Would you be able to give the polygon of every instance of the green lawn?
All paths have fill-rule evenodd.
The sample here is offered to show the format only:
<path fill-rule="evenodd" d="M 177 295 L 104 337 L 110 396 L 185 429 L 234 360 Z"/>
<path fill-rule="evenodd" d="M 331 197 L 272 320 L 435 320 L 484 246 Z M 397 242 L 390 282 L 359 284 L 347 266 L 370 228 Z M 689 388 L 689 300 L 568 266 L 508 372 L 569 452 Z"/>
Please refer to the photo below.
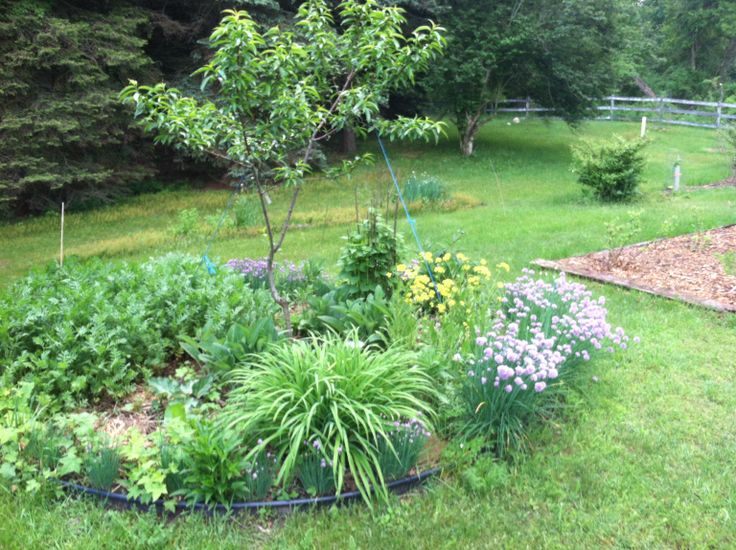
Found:
<path fill-rule="evenodd" d="M 107 511 L 95 503 L 73 500 L 49 503 L 38 497 L 13 496 L 0 492 L 0 548 L 240 548 L 249 545 L 314 548 L 499 548 L 598 548 L 724 548 L 736 546 L 736 422 L 732 419 L 736 403 L 736 318 L 617 288 L 593 284 L 607 298 L 612 322 L 641 337 L 641 344 L 615 356 L 598 359 L 589 366 L 591 378 L 565 418 L 536 430 L 532 452 L 508 466 L 510 477 L 474 493 L 470 483 L 454 475 L 430 484 L 426 492 L 401 499 L 392 510 L 373 516 L 363 507 L 296 514 L 286 519 L 268 517 L 206 520 L 196 515 L 166 522 L 152 515 Z M 589 123 L 573 132 L 561 123 L 526 122 L 515 126 L 496 121 L 481 133 L 475 158 L 460 160 L 452 139 L 437 146 L 390 146 L 398 169 L 404 177 L 414 170 L 436 174 L 456 192 L 473 195 L 484 205 L 451 213 L 422 213 L 416 217 L 420 233 L 426 241 L 448 243 L 463 230 L 458 246 L 472 254 L 510 263 L 517 272 L 532 259 L 561 257 L 601 249 L 607 243 L 604 223 L 642 209 L 643 230 L 637 240 L 713 227 L 735 222 L 736 189 L 698 191 L 670 197 L 660 191 L 671 182 L 672 163 L 681 156 L 686 186 L 718 181 L 728 175 L 728 158 L 715 131 L 674 128 L 652 129 L 643 195 L 636 204 L 604 207 L 582 198 L 569 168 L 569 145 L 582 136 L 638 135 L 638 124 Z M 67 217 L 67 248 L 76 254 L 138 259 L 180 247 L 201 254 L 203 241 L 173 242 L 165 230 L 179 208 L 197 206 L 203 213 L 214 214 L 226 203 L 228 193 L 184 191 L 136 198 L 125 205 Z M 296 230 L 288 236 L 283 256 L 295 259 L 319 256 L 331 263 L 336 258 L 347 226 L 329 224 L 331 213 L 352 208 L 355 181 L 363 204 L 386 186 L 385 168 L 378 163 L 343 182 L 316 181 L 305 190 L 300 212 L 314 227 Z M 52 259 L 58 248 L 57 218 L 45 218 L 0 227 L 0 275 L 3 284 Z M 233 234 L 217 241 L 212 256 L 227 257 L 265 254 L 264 237 Z M 283 194 L 273 193 L 278 206 Z"/>

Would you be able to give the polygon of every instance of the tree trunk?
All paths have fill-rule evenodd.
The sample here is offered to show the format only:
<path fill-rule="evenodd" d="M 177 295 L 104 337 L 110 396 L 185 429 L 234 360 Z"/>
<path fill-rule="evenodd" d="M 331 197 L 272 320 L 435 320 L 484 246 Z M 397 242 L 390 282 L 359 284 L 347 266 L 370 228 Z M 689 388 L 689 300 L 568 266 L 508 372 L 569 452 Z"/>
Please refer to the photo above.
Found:
<path fill-rule="evenodd" d="M 474 144 L 475 134 L 468 131 L 464 131 L 460 138 L 460 144 L 461 154 L 466 157 L 468 157 L 472 155 L 474 151 Z"/>
<path fill-rule="evenodd" d="M 357 148 L 356 137 L 354 130 L 350 127 L 346 125 L 342 132 L 343 143 L 342 144 L 343 153 L 349 155 L 353 155 L 357 152 Z"/>
<path fill-rule="evenodd" d="M 274 265 L 274 259 L 276 252 L 272 246 L 267 259 L 267 276 L 271 295 L 274 301 L 281 307 L 284 317 L 285 329 L 287 337 L 293 336 L 293 329 L 291 319 L 291 314 L 288 300 L 281 296 L 275 284 Z"/>
<path fill-rule="evenodd" d="M 658 97 L 651 87 L 639 76 L 635 76 L 634 81 L 637 86 L 647 97 L 652 98 Z"/>
<path fill-rule="evenodd" d="M 459 116 L 457 125 L 460 139 L 460 144 L 461 154 L 466 157 L 471 156 L 474 152 L 474 143 L 476 135 L 480 127 L 481 115 L 482 114 L 477 113 L 473 114 L 466 114 Z"/>

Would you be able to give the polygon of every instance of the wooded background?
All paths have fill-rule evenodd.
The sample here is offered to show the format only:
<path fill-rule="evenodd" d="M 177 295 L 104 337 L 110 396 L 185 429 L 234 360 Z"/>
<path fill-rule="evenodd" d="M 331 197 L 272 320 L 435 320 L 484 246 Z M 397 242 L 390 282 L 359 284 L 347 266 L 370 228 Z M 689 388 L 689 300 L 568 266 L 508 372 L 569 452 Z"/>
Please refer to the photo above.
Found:
<path fill-rule="evenodd" d="M 134 127 L 131 113 L 118 102 L 118 93 L 131 77 L 147 84 L 162 81 L 196 94 L 199 83 L 189 75 L 209 54 L 206 39 L 226 8 L 246 9 L 265 25 L 287 25 L 299 1 L 281 0 L 2 0 L 0 4 L 0 216 L 7 219 L 55 209 L 63 199 L 72 210 L 96 206 L 132 193 L 153 191 L 176 182 L 191 184 L 221 181 L 228 167 L 178 155 L 163 147 L 156 147 Z M 537 105 L 571 121 L 590 115 L 608 94 L 685 98 L 691 100 L 736 103 L 736 2 L 723 0 L 413 0 L 389 2 L 407 9 L 407 31 L 431 18 L 447 28 L 448 47 L 442 61 L 420 78 L 414 92 L 391 98 L 390 111 L 403 114 L 424 113 L 447 117 L 459 127 L 462 153 L 471 154 L 476 130 L 493 116 L 488 107 L 509 98 L 528 97 Z M 340 149 L 341 141 L 328 146 Z"/>

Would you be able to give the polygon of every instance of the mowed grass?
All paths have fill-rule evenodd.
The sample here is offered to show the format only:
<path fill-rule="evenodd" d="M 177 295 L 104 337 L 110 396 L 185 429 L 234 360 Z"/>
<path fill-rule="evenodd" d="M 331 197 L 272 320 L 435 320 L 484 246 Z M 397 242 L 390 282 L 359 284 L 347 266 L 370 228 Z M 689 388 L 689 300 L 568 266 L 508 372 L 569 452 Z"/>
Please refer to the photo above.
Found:
<path fill-rule="evenodd" d="M 588 367 L 590 376 L 563 419 L 535 428 L 532 452 L 508 465 L 509 478 L 478 491 L 460 475 L 450 475 L 395 503 L 393 509 L 372 514 L 362 506 L 297 514 L 287 518 L 204 519 L 195 515 L 167 522 L 153 515 L 105 510 L 96 503 L 74 499 L 53 503 L 39 497 L 0 495 L 0 548 L 236 548 L 258 546 L 285 548 L 728 548 L 736 546 L 736 422 L 732 421 L 736 403 L 736 318 L 609 286 L 591 285 L 597 293 L 607 296 L 611 320 L 642 340 L 626 352 L 597 359 Z M 397 169 L 404 178 L 413 170 L 436 174 L 454 191 L 477 197 L 484 205 L 449 213 L 423 212 L 416 217 L 420 235 L 434 244 L 454 241 L 467 253 L 511 263 L 516 273 L 535 257 L 558 258 L 606 247 L 605 221 L 626 218 L 628 210 L 642 210 L 642 241 L 668 233 L 683 233 L 736 222 L 736 189 L 697 191 L 674 197 L 661 193 L 671 182 L 672 163 L 680 156 L 686 186 L 721 180 L 729 174 L 728 160 L 717 132 L 670 127 L 650 131 L 649 162 L 641 199 L 632 205 L 602 206 L 582 198 L 569 167 L 569 145 L 582 137 L 638 136 L 638 124 L 586 123 L 574 133 L 563 124 L 532 121 L 513 126 L 497 121 L 482 131 L 474 159 L 459 159 L 452 138 L 437 146 L 393 145 L 391 149 Z M 203 242 L 172 242 L 165 231 L 178 209 L 196 206 L 205 213 L 214 213 L 226 203 L 226 192 L 180 192 L 137 198 L 122 206 L 69 216 L 67 247 L 92 254 L 137 259 L 179 248 L 200 253 Z M 0 228 L 0 272 L 5 282 L 53 258 L 58 246 L 57 220 L 43 218 Z M 341 182 L 316 181 L 304 189 L 301 215 L 352 206 L 356 181 L 363 206 L 386 186 L 385 168 L 378 163 Z M 337 256 L 347 225 L 325 222 L 294 231 L 287 239 L 284 256 L 293 259 L 320 257 L 331 263 Z M 264 254 L 263 236 L 230 235 L 215 243 L 213 255 L 223 258 Z M 275 191 L 275 205 L 284 200 L 281 192 Z"/>

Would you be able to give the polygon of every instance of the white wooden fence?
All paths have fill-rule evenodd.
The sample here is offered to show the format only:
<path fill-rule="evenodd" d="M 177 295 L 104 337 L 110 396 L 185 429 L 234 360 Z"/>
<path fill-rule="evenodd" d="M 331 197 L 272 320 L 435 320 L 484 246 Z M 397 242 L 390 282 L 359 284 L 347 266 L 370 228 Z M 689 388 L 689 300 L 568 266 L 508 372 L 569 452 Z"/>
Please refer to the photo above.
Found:
<path fill-rule="evenodd" d="M 594 107 L 602 114 L 596 119 L 603 120 L 638 120 L 643 116 L 647 116 L 649 121 L 667 124 L 712 128 L 718 128 L 736 121 L 736 104 L 732 103 L 698 101 L 668 98 L 625 97 L 620 96 L 611 96 L 604 98 L 604 102 Z M 552 112 L 554 110 L 535 106 L 530 99 L 510 99 L 500 101 L 492 108 L 491 112 L 521 113 L 526 117 L 531 113 Z"/>

